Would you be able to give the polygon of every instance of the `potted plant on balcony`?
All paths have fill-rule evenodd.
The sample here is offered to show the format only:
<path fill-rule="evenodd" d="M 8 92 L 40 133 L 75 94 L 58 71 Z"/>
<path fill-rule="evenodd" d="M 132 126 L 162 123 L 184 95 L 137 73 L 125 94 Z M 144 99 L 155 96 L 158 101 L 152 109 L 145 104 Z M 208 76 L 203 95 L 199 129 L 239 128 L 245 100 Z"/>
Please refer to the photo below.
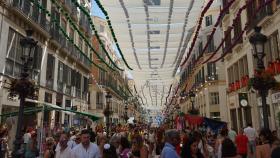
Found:
<path fill-rule="evenodd" d="M 255 73 L 254 77 L 249 79 L 248 87 L 249 89 L 254 88 L 256 90 L 270 90 L 268 89 L 279 90 L 280 88 L 280 84 L 269 71 L 255 71 Z"/>

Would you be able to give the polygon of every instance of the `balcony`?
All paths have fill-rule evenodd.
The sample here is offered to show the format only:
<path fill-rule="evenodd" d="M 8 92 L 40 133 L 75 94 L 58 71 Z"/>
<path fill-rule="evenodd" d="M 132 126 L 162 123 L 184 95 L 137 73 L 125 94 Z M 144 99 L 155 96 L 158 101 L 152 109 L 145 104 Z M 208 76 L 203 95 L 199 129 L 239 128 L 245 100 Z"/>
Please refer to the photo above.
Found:
<path fill-rule="evenodd" d="M 57 85 L 57 91 L 63 93 L 64 92 L 63 89 L 63 82 L 58 82 Z"/>
<path fill-rule="evenodd" d="M 258 11 L 256 15 L 256 12 L 257 8 L 258 8 L 256 3 L 258 2 L 253 2 L 255 3 L 251 3 L 247 9 L 247 17 L 249 24 L 249 30 L 253 29 L 253 28 L 261 22 L 264 18 L 273 14 L 273 10 L 272 7 L 273 3 L 271 3 L 262 8 L 259 12 Z M 278 1 L 280 0 L 276 0 Z M 253 17 L 255 18 L 252 18 Z"/>
<path fill-rule="evenodd" d="M 46 81 L 46 87 L 52 89 L 53 89 L 53 83 L 54 83 L 53 79 L 50 79 Z"/>
<path fill-rule="evenodd" d="M 78 15 L 77 17 L 78 13 L 78 10 L 76 6 L 74 5 L 73 5 L 71 10 L 72 10 L 71 14 L 69 15 L 71 16 L 73 20 L 77 22 L 78 20 Z"/>
<path fill-rule="evenodd" d="M 71 85 L 66 85 L 65 88 L 65 94 L 70 95 L 71 95 Z"/>
<path fill-rule="evenodd" d="M 206 81 L 217 81 L 218 79 L 218 75 L 216 74 L 214 75 L 212 75 L 206 76 Z"/>
<path fill-rule="evenodd" d="M 77 88 L 76 89 L 76 96 L 77 98 L 81 98 L 81 90 Z"/>
<path fill-rule="evenodd" d="M 35 23 L 37 23 L 39 27 L 41 27 L 43 31 L 49 32 L 50 30 L 50 26 L 49 21 L 46 20 L 46 14 L 44 12 L 40 12 L 40 10 L 38 6 L 31 3 L 31 1 L 27 0 L 11 0 L 11 6 L 13 7 L 26 16 L 26 20 L 28 16 Z"/>

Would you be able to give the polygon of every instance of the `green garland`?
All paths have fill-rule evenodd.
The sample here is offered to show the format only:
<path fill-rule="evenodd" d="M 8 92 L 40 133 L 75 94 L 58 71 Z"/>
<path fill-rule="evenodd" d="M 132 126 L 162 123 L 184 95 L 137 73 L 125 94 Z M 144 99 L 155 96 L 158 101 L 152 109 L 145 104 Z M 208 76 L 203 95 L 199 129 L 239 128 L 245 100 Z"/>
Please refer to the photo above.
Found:
<path fill-rule="evenodd" d="M 106 70 L 95 63 L 87 56 L 85 54 L 74 42 L 74 40 L 68 36 L 64 29 L 62 28 L 58 22 L 55 17 L 53 17 L 51 13 L 43 6 L 38 2 L 33 0 L 29 0 L 33 3 L 36 4 L 39 9 L 46 13 L 47 16 L 51 17 L 51 21 L 49 22 L 54 22 L 59 28 L 59 29 L 67 39 L 68 40 L 71 42 L 80 53 L 81 54 L 89 61 L 95 66 L 100 69 L 106 72 L 107 72 Z M 115 71 L 115 69 L 114 69 L 107 64 L 104 60 L 103 61 L 101 57 L 101 61 L 112 70 Z M 93 49 L 94 53 L 98 55 L 98 53 L 94 50 Z"/>
<path fill-rule="evenodd" d="M 65 11 L 62 6 L 59 6 L 61 5 L 56 2 L 58 1 L 52 0 L 51 0 L 57 7 L 60 11 L 60 12 L 64 14 L 66 18 L 72 26 L 78 33 L 89 47 L 90 47 L 91 51 L 93 51 L 102 62 L 106 63 L 102 57 L 101 59 L 101 56 L 96 52 L 91 44 L 88 40 L 78 28 L 75 24 L 72 19 L 69 15 L 68 12 Z M 106 53 L 106 55 L 113 64 L 113 66 L 122 71 L 124 70 L 122 69 L 120 69 L 114 62 L 110 57 L 108 53 Z M 107 66 L 109 66 L 108 64 Z"/>
<path fill-rule="evenodd" d="M 111 22 L 109 18 L 108 14 L 99 1 L 100 0 L 95 0 L 97 4 L 102 11 L 106 17 L 106 20 L 109 27 L 111 33 L 113 37 L 113 39 L 120 54 L 126 66 L 131 70 L 133 70 L 128 64 L 121 50 L 117 40 L 116 36 L 112 27 Z M 72 0 L 73 3 L 78 7 L 79 7 L 80 10 L 87 16 L 92 28 L 96 35 L 98 40 L 101 45 L 102 49 L 105 50 L 104 46 L 98 35 L 98 33 L 95 28 L 95 26 L 94 26 L 90 15 L 86 9 L 82 6 L 75 0 Z"/>

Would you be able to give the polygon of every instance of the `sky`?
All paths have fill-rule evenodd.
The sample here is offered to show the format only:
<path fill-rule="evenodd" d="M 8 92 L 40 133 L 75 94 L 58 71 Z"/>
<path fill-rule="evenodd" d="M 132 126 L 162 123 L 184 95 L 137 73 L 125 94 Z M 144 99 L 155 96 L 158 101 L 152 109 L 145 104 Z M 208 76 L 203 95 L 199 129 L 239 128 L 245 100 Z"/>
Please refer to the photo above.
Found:
<path fill-rule="evenodd" d="M 92 4 L 91 7 L 92 5 L 91 13 L 92 15 L 100 17 L 105 19 L 105 15 L 103 14 L 101 10 L 97 5 L 95 1 L 96 0 L 92 0 Z"/>

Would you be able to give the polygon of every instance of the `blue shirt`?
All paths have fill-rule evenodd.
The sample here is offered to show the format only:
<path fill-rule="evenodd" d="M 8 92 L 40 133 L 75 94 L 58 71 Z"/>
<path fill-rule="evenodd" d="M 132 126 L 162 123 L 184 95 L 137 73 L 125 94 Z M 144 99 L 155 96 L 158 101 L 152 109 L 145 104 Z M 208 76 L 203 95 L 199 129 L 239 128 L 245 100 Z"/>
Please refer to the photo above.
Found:
<path fill-rule="evenodd" d="M 160 158 L 180 158 L 176 151 L 174 146 L 173 145 L 169 143 L 165 143 L 165 145 L 161 153 L 161 154 Z"/>

